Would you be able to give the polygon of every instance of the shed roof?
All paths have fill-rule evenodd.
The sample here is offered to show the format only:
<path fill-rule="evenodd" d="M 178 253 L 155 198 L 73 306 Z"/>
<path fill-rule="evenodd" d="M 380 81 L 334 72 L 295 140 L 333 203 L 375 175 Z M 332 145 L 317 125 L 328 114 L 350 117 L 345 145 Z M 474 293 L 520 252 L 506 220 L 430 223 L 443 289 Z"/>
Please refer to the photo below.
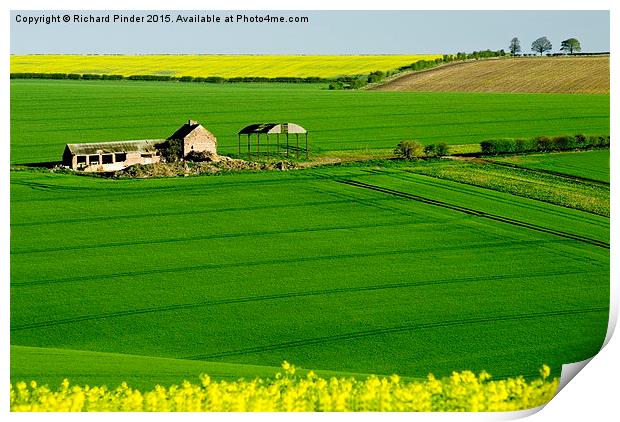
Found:
<path fill-rule="evenodd" d="M 90 154 L 106 153 L 125 152 L 156 152 L 155 146 L 166 141 L 158 138 L 158 140 L 142 140 L 120 141 L 97 143 L 67 144 L 66 148 L 74 155 L 83 154 L 87 155 Z"/>
<path fill-rule="evenodd" d="M 252 124 L 245 127 L 238 132 L 238 134 L 276 134 L 283 133 L 302 134 L 307 133 L 306 129 L 299 125 L 294 123 L 259 123 L 255 124 Z"/>

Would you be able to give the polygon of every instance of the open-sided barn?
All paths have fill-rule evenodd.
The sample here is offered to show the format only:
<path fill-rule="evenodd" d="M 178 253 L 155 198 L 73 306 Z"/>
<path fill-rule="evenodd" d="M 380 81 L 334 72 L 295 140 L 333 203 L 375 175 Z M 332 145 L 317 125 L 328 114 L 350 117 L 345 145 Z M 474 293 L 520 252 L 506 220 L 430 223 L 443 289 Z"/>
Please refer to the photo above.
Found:
<path fill-rule="evenodd" d="M 161 149 L 165 147 L 167 141 L 179 141 L 183 158 L 193 152 L 198 153 L 203 152 L 217 154 L 217 138 L 210 132 L 196 121 L 190 120 L 166 139 L 120 141 L 93 143 L 67 144 L 63 154 L 63 165 L 72 169 L 89 172 L 104 172 L 117 171 L 136 164 L 152 164 L 162 161 Z"/>
<path fill-rule="evenodd" d="M 241 157 L 241 139 L 242 135 L 247 135 L 247 147 L 248 159 L 251 159 L 251 144 L 250 139 L 254 134 L 256 138 L 256 154 L 260 157 L 261 135 L 266 135 L 263 139 L 268 157 L 270 152 L 270 135 L 275 136 L 276 140 L 276 153 L 280 153 L 280 135 L 285 136 L 286 142 L 282 147 L 285 149 L 287 158 L 289 155 L 289 150 L 293 149 L 299 158 L 299 152 L 303 149 L 307 159 L 309 154 L 308 139 L 308 131 L 301 126 L 295 123 L 255 123 L 242 128 L 238 133 L 238 153 Z M 305 148 L 301 148 L 299 144 L 299 135 L 305 135 Z M 289 145 L 289 134 L 295 135 L 295 145 Z"/>

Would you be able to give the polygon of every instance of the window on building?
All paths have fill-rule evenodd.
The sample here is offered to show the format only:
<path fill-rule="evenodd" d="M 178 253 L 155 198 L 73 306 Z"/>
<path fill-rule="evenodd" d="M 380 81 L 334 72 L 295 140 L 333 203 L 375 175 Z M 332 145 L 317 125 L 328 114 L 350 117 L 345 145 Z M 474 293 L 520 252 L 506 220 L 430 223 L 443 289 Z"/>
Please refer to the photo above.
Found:
<path fill-rule="evenodd" d="M 83 155 L 77 155 L 77 164 L 86 164 L 87 160 L 87 156 Z"/>
<path fill-rule="evenodd" d="M 141 154 L 141 157 L 144 158 L 152 158 L 152 154 Z"/>
<path fill-rule="evenodd" d="M 113 154 L 103 154 L 102 157 L 102 164 L 111 164 L 114 162 L 113 158 Z"/>
<path fill-rule="evenodd" d="M 99 155 L 90 155 L 89 158 L 89 164 L 93 165 L 94 164 L 99 164 Z"/>
<path fill-rule="evenodd" d="M 124 153 L 115 153 L 115 161 L 118 162 L 122 162 L 126 161 L 127 158 L 126 153 L 122 152 Z"/>

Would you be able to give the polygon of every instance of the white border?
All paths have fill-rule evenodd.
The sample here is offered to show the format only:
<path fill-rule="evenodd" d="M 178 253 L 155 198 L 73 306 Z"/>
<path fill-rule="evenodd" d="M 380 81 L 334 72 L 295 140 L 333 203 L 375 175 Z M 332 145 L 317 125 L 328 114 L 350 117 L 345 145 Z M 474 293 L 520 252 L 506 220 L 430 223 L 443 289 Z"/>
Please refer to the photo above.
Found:
<path fill-rule="evenodd" d="M 9 74 L 9 9 L 35 10 L 54 9 L 81 9 L 104 10 L 108 9 L 228 10 L 232 9 L 259 10 L 513 10 L 611 10 L 612 91 L 611 112 L 611 134 L 614 139 L 618 131 L 617 85 L 615 78 L 618 67 L 618 56 L 614 56 L 616 44 L 619 8 L 614 1 L 596 0 L 583 1 L 573 0 L 522 0 L 518 2 L 501 2 L 486 0 L 471 0 L 465 3 L 457 0 L 435 0 L 431 2 L 422 2 L 387 0 L 371 2 L 367 1 L 303 0 L 294 2 L 278 0 L 265 0 L 258 3 L 248 0 L 208 1 L 187 0 L 163 1 L 159 0 L 145 1 L 113 0 L 88 2 L 73 0 L 60 0 L 53 2 L 39 0 L 9 1 L 4 8 L 2 28 L 5 75 Z M 605 347 L 569 385 L 542 411 L 532 416 L 536 420 L 557 420 L 579 418 L 609 419 L 609 415 L 618 414 L 617 393 L 620 371 L 616 357 L 619 353 L 618 339 L 611 338 L 618 314 L 618 257 L 616 244 L 619 234 L 616 213 L 618 206 L 618 186 L 612 183 L 611 188 L 612 217 L 611 222 L 611 251 L 612 273 L 610 323 Z M 3 197 L 0 230 L 0 274 L 5 286 L 2 293 L 0 330 L 2 334 L 2 369 L 4 394 L 0 399 L 0 411 L 8 413 L 8 390 L 9 350 L 9 290 L 9 174 L 8 165 L 10 128 L 9 81 L 7 77 L 2 85 L 3 158 L 0 162 L 0 193 Z M 527 416 L 530 411 L 511 414 L 381 414 L 381 418 L 439 420 L 493 420 Z M 289 414 L 250 414 L 220 415 L 184 414 L 183 418 L 202 420 L 208 418 L 281 420 L 315 418 L 318 414 L 293 415 Z M 328 419 L 356 418 L 375 418 L 375 414 L 325 414 L 319 416 Z M 615 181 L 618 177 L 618 154 L 615 146 L 611 151 L 611 178 Z M 36 415 L 37 418 L 65 419 L 82 418 L 86 415 L 51 414 L 47 415 Z M 160 420 L 167 418 L 177 418 L 182 415 L 153 414 L 148 417 Z M 104 414 L 89 414 L 87 418 L 107 420 L 112 415 Z M 29 419 L 36 416 L 27 414 L 8 414 L 13 419 Z M 114 418 L 124 419 L 137 416 L 126 414 L 114 414 Z"/>

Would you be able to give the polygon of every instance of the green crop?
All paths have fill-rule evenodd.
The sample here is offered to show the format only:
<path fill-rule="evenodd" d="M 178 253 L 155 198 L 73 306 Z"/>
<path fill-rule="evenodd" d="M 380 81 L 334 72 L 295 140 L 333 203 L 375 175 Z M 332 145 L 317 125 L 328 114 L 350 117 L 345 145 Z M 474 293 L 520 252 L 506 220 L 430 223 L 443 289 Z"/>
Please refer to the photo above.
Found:
<path fill-rule="evenodd" d="M 421 175 L 349 166 L 298 171 L 146 180 L 114 180 L 25 171 L 11 172 L 11 342 L 17 346 L 86 350 L 208 362 L 277 366 L 285 357 L 304 367 L 342 371 L 423 377 L 430 372 L 442 377 L 455 370 L 489 371 L 498 377 L 535 375 L 543 361 L 554 368 L 592 356 L 601 346 L 607 327 L 609 292 L 609 218 L 521 197 Z M 24 359 L 13 362 L 13 371 L 37 380 L 40 373 Z M 131 372 L 126 366 L 117 373 L 127 380 Z M 57 374 L 68 373 L 57 366 Z"/>
<path fill-rule="evenodd" d="M 296 122 L 307 129 L 313 154 L 383 150 L 389 155 L 400 141 L 414 139 L 424 144 L 442 142 L 452 145 L 470 144 L 493 138 L 584 133 L 589 134 L 609 134 L 609 95 L 446 93 L 384 92 L 368 91 L 329 91 L 324 85 L 274 84 L 192 84 L 128 81 L 53 81 L 11 80 L 11 163 L 22 163 L 60 160 L 65 144 L 119 140 L 167 138 L 189 118 L 199 121 L 217 136 L 219 153 L 237 154 L 237 132 L 248 124 L 266 122 Z"/>

